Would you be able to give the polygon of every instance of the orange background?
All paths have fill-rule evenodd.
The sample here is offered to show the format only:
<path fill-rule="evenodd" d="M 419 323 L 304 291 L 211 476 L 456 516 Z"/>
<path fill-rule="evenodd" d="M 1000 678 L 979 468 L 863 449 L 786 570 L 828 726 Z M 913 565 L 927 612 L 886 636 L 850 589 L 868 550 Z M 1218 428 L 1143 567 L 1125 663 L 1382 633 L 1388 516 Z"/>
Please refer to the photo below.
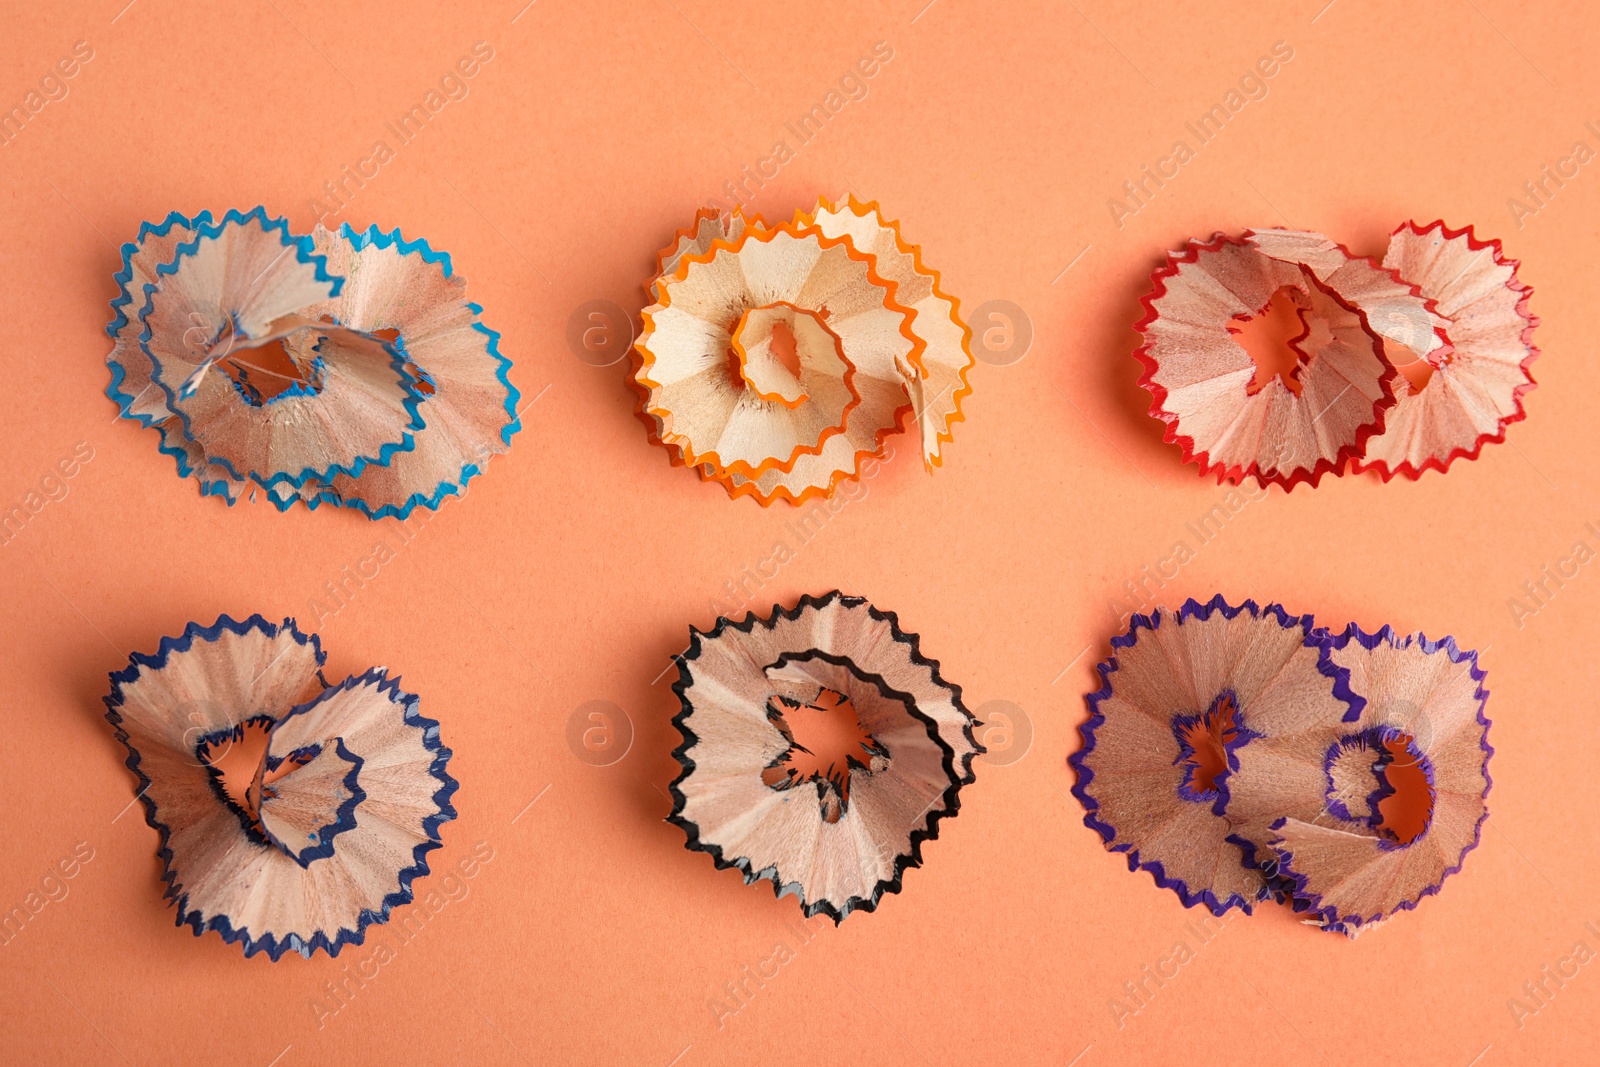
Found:
<path fill-rule="evenodd" d="M 1591 564 L 1520 620 L 1508 603 L 1581 540 L 1600 548 L 1593 337 L 1600 165 L 1592 164 L 1519 221 L 1506 202 L 1581 140 L 1600 149 L 1593 19 L 1575 5 L 1334 3 L 1191 5 L 1167 13 L 1127 0 L 1002 5 L 950 0 L 783 6 L 666 0 L 429 5 L 401 15 L 391 3 L 12 3 L 0 39 L 0 104 L 11 108 L 81 39 L 95 54 L 0 152 L 0 346 L 5 358 L 0 504 L 19 502 L 81 441 L 94 455 L 3 549 L 0 909 L 18 906 L 81 841 L 94 856 L 0 953 L 0 1044 L 11 1062 L 472 1063 L 615 1062 L 696 1065 L 861 1055 L 883 1063 L 1244 1061 L 1489 1064 L 1590 1061 L 1600 1034 L 1600 961 L 1581 967 L 1538 1012 L 1515 1019 L 1507 1002 L 1600 929 L 1595 695 L 1600 569 Z M 1138 300 L 1163 252 L 1190 236 L 1291 223 L 1378 255 L 1397 222 L 1437 218 L 1506 240 L 1543 320 L 1528 419 L 1478 460 L 1412 483 L 1351 476 L 1251 502 L 1158 595 L 1276 599 L 1323 622 L 1447 632 L 1485 653 L 1495 784 L 1483 843 L 1438 898 L 1353 942 L 1305 929 L 1281 906 L 1226 924 L 1201 947 L 1194 913 L 1104 850 L 1067 791 L 1093 666 L 1120 627 L 1111 600 L 1224 495 L 1162 443 L 1131 357 Z M 1009 367 L 980 364 L 944 470 L 926 477 L 909 443 L 752 598 L 762 607 L 838 586 L 896 611 L 976 708 L 999 699 L 1023 708 L 1035 735 L 1024 757 L 985 765 L 900 895 L 835 929 L 683 848 L 664 790 L 675 775 L 670 659 L 740 573 L 766 559 L 797 513 L 741 501 L 669 464 L 635 420 L 622 366 L 587 366 L 564 340 L 574 308 L 607 299 L 636 314 L 656 248 L 783 137 L 794 154 L 754 203 L 771 217 L 848 189 L 882 202 L 970 310 L 991 299 L 1019 304 L 1036 330 L 1031 352 Z M 328 221 L 397 226 L 450 252 L 514 363 L 526 427 L 464 500 L 450 501 L 337 612 L 318 618 L 314 600 L 398 524 L 205 499 L 102 394 L 117 246 L 166 212 L 264 205 L 309 230 L 322 189 L 382 138 L 396 155 Z M 428 880 L 440 910 L 403 945 L 392 922 L 338 959 L 244 959 L 240 948 L 178 929 L 160 897 L 155 842 L 100 706 L 108 672 L 191 621 L 257 611 L 320 631 L 333 679 L 381 663 L 400 673 L 443 727 L 461 789 Z M 1148 205 L 1116 226 L 1107 203 L 1281 40 L 1294 57 Z M 567 745 L 568 716 L 592 699 L 624 708 L 635 730 L 627 757 L 596 768 Z M 403 148 L 385 131 L 480 40 L 494 58 Z M 803 147 L 786 130 L 881 40 L 894 57 Z M 1195 956 L 1133 1016 L 1118 1019 L 1110 1002 L 1184 940 Z M 791 958 L 719 1022 L 712 1002 L 782 944 Z M 382 943 L 392 957 L 333 1015 L 313 1005 Z M 447 893 L 441 876 L 482 842 L 494 857 Z"/>

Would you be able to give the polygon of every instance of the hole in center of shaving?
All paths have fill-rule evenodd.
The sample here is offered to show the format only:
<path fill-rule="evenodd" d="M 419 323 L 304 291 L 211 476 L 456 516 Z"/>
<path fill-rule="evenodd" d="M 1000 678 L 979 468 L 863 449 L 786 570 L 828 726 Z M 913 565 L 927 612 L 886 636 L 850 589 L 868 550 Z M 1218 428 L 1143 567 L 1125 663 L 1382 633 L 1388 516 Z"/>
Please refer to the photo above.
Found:
<path fill-rule="evenodd" d="M 266 839 L 260 816 L 262 802 L 276 797 L 276 783 L 291 772 L 308 763 L 320 752 L 320 745 L 297 751 L 274 763 L 267 758 L 274 720 L 263 715 L 247 719 L 231 729 L 220 731 L 201 739 L 196 746 L 196 757 L 209 774 L 217 794 L 239 817 L 248 830 L 259 840 Z"/>
<path fill-rule="evenodd" d="M 816 785 L 825 822 L 836 823 L 849 803 L 852 770 L 880 770 L 888 753 L 862 726 L 849 695 L 821 686 L 816 697 L 808 703 L 784 696 L 772 696 L 767 705 L 768 717 L 790 741 L 790 747 L 762 772 L 762 782 L 775 789 L 785 790 L 809 784 Z"/>
<path fill-rule="evenodd" d="M 406 360 L 403 366 L 404 372 L 410 377 L 409 387 L 416 394 L 425 398 L 433 395 L 436 391 L 436 386 L 431 376 L 414 361 Z M 370 336 L 404 352 L 404 342 L 396 328 L 384 328 L 368 332 Z"/>
<path fill-rule="evenodd" d="M 1182 798 L 1197 802 L 1214 800 L 1220 795 L 1220 783 L 1228 772 L 1230 747 L 1236 744 L 1241 734 L 1240 711 L 1233 693 L 1225 692 L 1218 696 L 1209 710 L 1203 714 L 1175 716 L 1172 728 L 1181 748 L 1176 764 L 1184 768 L 1184 777 L 1177 790 Z"/>
<path fill-rule="evenodd" d="M 250 829 L 260 832 L 259 814 L 267 751 L 273 720 L 265 715 L 243 721 L 229 730 L 220 731 L 201 739 L 195 748 L 197 759 L 207 769 L 217 793 L 240 817 Z"/>
<path fill-rule="evenodd" d="M 217 365 L 230 380 L 246 403 L 262 407 L 285 396 L 319 394 L 324 384 L 324 363 L 315 348 L 321 337 L 312 330 L 302 330 L 285 338 L 273 340 L 256 347 L 240 347 L 224 338 L 218 346 L 229 345 L 226 353 L 217 359 Z"/>
<path fill-rule="evenodd" d="M 1409 347 L 1393 340 L 1383 339 L 1383 347 L 1386 356 L 1409 385 L 1409 393 L 1414 394 L 1421 392 L 1428 384 L 1437 368 L 1431 361 L 1421 356 Z"/>
<path fill-rule="evenodd" d="M 732 334 L 731 344 L 737 384 L 754 393 L 759 399 L 795 409 L 808 398 L 802 379 L 809 370 L 840 373 L 843 366 L 838 339 L 815 313 L 783 302 L 745 310 Z"/>
<path fill-rule="evenodd" d="M 1341 739 L 1330 748 L 1325 762 L 1328 812 L 1339 819 L 1371 825 L 1391 846 L 1409 845 L 1425 832 L 1431 822 L 1434 797 L 1431 762 L 1422 754 L 1413 735 L 1391 726 L 1366 730 Z"/>
<path fill-rule="evenodd" d="M 1411 844 L 1426 831 L 1431 822 L 1435 795 L 1431 764 L 1418 748 L 1411 734 L 1386 730 L 1380 741 L 1381 751 L 1377 771 L 1384 789 L 1376 805 L 1377 813 L 1376 829 L 1392 844 L 1403 846 Z"/>
<path fill-rule="evenodd" d="M 1270 297 L 1265 307 L 1254 314 L 1234 317 L 1227 328 L 1256 365 L 1256 374 L 1247 390 L 1248 395 L 1255 395 L 1277 378 L 1297 397 L 1303 387 L 1298 377 L 1306 356 L 1299 343 L 1309 336 L 1310 328 L 1306 318 L 1309 301 L 1302 291 L 1292 286 L 1283 286 Z"/>
<path fill-rule="evenodd" d="M 772 357 L 797 380 L 800 374 L 800 368 L 797 350 L 797 344 L 792 328 L 786 321 L 778 320 L 773 323 L 770 347 Z"/>

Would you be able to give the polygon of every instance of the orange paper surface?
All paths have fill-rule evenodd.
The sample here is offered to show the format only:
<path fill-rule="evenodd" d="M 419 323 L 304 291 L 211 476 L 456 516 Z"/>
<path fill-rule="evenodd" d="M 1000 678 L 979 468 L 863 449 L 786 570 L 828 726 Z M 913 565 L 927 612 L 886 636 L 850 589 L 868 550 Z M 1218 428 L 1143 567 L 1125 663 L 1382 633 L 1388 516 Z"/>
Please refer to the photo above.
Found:
<path fill-rule="evenodd" d="M 0 1041 L 9 1062 L 736 1064 L 868 1050 L 878 1063 L 1245 1061 L 1484 1064 L 1583 1062 L 1600 1039 L 1600 864 L 1595 845 L 1600 508 L 1591 330 L 1600 265 L 1600 79 L 1589 50 L 1600 15 L 1496 0 L 1393 7 L 1370 0 L 1156 7 L 1122 0 L 1053 4 L 907 0 L 844 7 L 650 3 L 177 5 L 166 0 L 10 6 L 0 40 L 1 511 L 22 508 L 0 546 L 3 705 Z M 1067 791 L 1086 691 L 1124 611 L 1218 592 L 1377 627 L 1453 634 L 1489 671 L 1493 788 L 1483 842 L 1437 898 L 1352 942 L 1310 930 L 1272 905 L 1249 922 L 1208 920 L 1105 851 Z M 116 249 L 148 218 L 263 204 L 304 233 L 315 223 L 396 226 L 450 253 L 514 366 L 525 428 L 462 499 L 399 523 L 208 501 L 103 394 Z M 1438 218 L 1504 239 L 1542 321 L 1527 419 L 1476 460 L 1415 482 L 1344 476 L 1289 495 L 1202 482 L 1147 415 L 1132 331 L 1152 268 L 1190 236 L 1278 225 L 1322 231 L 1360 254 L 1381 254 L 1394 225 Z M 172 926 L 155 847 L 101 705 L 109 672 L 191 621 L 256 611 L 324 634 L 331 680 L 382 663 L 439 719 L 461 788 L 420 899 L 338 958 L 267 960 Z M 634 416 L 624 360 L 604 364 L 606 303 L 637 319 L 659 247 L 696 211 L 735 190 L 773 220 L 828 194 L 878 199 L 937 268 L 984 350 L 941 471 L 925 475 L 913 436 L 821 508 L 759 507 L 671 465 Z M 897 613 L 979 716 L 1010 724 L 901 893 L 836 929 L 684 848 L 665 791 L 675 774 L 671 659 L 694 624 L 838 587 Z"/>

